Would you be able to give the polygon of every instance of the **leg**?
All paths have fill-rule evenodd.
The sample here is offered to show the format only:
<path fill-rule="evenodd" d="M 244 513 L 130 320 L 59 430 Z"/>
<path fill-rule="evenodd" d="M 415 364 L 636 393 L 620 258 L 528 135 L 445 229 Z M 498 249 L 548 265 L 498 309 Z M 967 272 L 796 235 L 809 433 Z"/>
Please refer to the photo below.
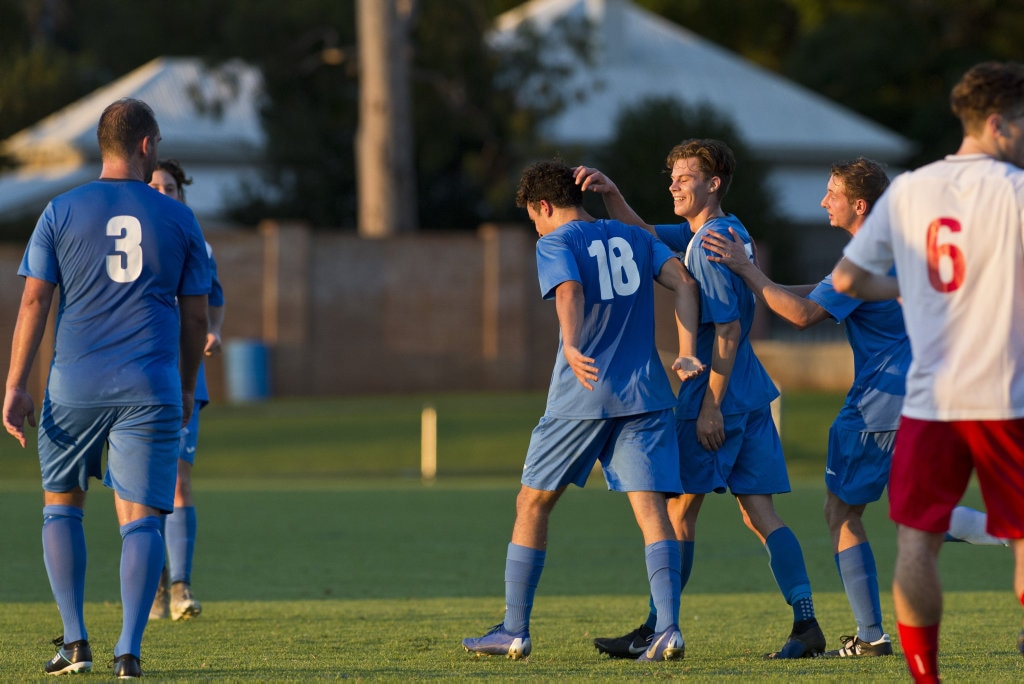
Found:
<path fill-rule="evenodd" d="M 892 653 L 891 644 L 883 630 L 877 570 L 874 557 L 863 524 L 862 518 L 866 505 L 849 505 L 830 490 L 826 497 L 824 512 L 832 541 L 836 565 L 857 624 L 857 634 L 851 638 L 843 638 L 844 646 L 836 651 L 830 651 L 825 654 L 835 656 L 888 655 Z"/>
<path fill-rule="evenodd" d="M 165 534 L 167 550 L 167 567 L 169 571 L 170 592 L 169 603 L 170 617 L 174 620 L 189 619 L 201 614 L 201 605 L 191 593 L 191 571 L 194 552 L 197 526 L 195 509 L 192 496 L 192 464 L 183 458 L 177 460 L 178 467 L 175 494 L 174 511 L 166 516 L 165 525 Z"/>
<path fill-rule="evenodd" d="M 58 646 L 58 652 L 45 668 L 48 675 L 91 671 L 92 659 L 84 617 L 84 598 L 87 555 L 83 521 L 86 492 L 77 488 L 67 493 L 44 492 L 44 499 L 42 537 L 44 562 L 50 583 L 63 623 L 63 634 L 53 642 Z"/>
<path fill-rule="evenodd" d="M 914 679 L 921 682 L 938 681 L 938 669 L 937 660 L 939 627 L 942 614 L 942 593 L 938 567 L 938 555 L 944 537 L 944 533 L 928 533 L 899 524 L 898 531 L 898 547 L 893 586 L 894 600 L 899 632 L 907 663 Z"/>
<path fill-rule="evenodd" d="M 815 616 L 811 587 L 799 541 L 776 513 L 771 495 L 738 495 L 737 499 L 745 524 L 762 540 L 769 554 L 770 568 L 783 596 L 793 609 L 794 621 L 790 635 L 782 649 L 767 656 L 774 658 L 795 658 L 816 656 L 824 651 L 825 640 Z"/>
<path fill-rule="evenodd" d="M 155 597 L 165 559 L 164 540 L 160 532 L 160 511 L 145 505 L 124 500 L 115 492 L 115 507 L 123 540 L 121 562 L 121 587 L 123 618 L 122 631 L 114 650 L 115 658 L 128 654 L 140 658 L 142 637 L 147 623 L 149 610 Z"/>

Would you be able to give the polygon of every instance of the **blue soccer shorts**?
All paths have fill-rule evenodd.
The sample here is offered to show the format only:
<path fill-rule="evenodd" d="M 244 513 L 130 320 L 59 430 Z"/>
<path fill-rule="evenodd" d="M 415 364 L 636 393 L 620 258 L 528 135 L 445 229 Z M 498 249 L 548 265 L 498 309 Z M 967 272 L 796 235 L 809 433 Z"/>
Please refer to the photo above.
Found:
<path fill-rule="evenodd" d="M 600 462 L 609 490 L 622 492 L 639 491 L 655 491 L 676 494 L 681 492 L 676 441 L 673 429 L 673 413 L 670 409 L 631 416 L 589 420 L 565 419 L 543 416 L 532 433 L 523 471 L 522 484 L 538 490 L 556 491 L 572 483 L 583 488 L 596 463 Z"/>
<path fill-rule="evenodd" d="M 62 494 L 78 487 L 87 492 L 89 478 L 102 478 L 104 484 L 114 490 L 121 499 L 149 506 L 164 512 L 172 512 L 177 474 L 177 461 L 181 446 L 181 423 L 182 411 L 180 406 L 138 406 L 70 408 L 46 400 L 44 404 L 38 434 L 38 443 L 43 490 Z M 107 448 L 106 471 L 101 467 L 104 444 Z"/>
<path fill-rule="evenodd" d="M 865 432 L 840 428 L 834 425 L 830 428 L 825 480 L 828 490 L 846 504 L 853 506 L 868 504 L 877 501 L 882 497 L 889 480 L 896 431 Z"/>
<path fill-rule="evenodd" d="M 770 405 L 747 413 L 724 415 L 725 442 L 719 450 L 707 451 L 701 446 L 696 435 L 696 420 L 682 419 L 676 421 L 680 469 L 684 491 L 689 494 L 725 493 L 728 489 L 734 495 L 787 493 L 791 489 L 779 435 L 771 415 Z"/>

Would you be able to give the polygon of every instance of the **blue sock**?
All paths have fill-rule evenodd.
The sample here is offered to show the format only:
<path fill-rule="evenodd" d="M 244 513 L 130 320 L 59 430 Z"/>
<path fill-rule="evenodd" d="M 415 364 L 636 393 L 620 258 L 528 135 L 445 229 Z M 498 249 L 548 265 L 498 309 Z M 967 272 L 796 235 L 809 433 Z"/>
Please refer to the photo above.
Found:
<path fill-rule="evenodd" d="M 865 542 L 842 551 L 835 556 L 845 591 L 857 624 L 857 635 L 862 641 L 873 642 L 881 638 L 883 632 L 878 580 L 876 564 L 870 544 Z"/>
<path fill-rule="evenodd" d="M 678 624 L 679 603 L 681 590 L 681 581 L 679 545 L 674 538 L 645 546 L 645 557 L 651 591 L 651 599 L 658 617 L 654 628 L 657 633 Z"/>
<path fill-rule="evenodd" d="M 79 507 L 59 505 L 45 505 L 43 509 L 42 539 L 44 560 L 52 591 L 63 622 L 63 637 L 66 644 L 89 638 L 84 622 L 84 600 L 87 557 L 87 551 L 83 523 L 84 511 Z"/>
<path fill-rule="evenodd" d="M 793 606 L 794 622 L 815 618 L 813 605 L 811 587 L 800 545 L 794 533 L 787 527 L 781 527 L 767 537 L 765 546 L 769 554 L 770 567 L 781 592 L 789 605 Z"/>
<path fill-rule="evenodd" d="M 695 541 L 678 541 L 681 557 L 681 569 L 680 594 L 684 591 L 692 570 L 694 559 Z M 657 609 L 653 597 L 649 597 L 649 614 L 644 624 L 654 632 L 657 624 Z"/>
<path fill-rule="evenodd" d="M 506 611 L 504 621 L 505 630 L 514 634 L 528 631 L 530 618 L 536 589 L 539 583 L 545 560 L 545 551 L 531 548 L 510 543 L 508 547 L 505 574 Z"/>
<path fill-rule="evenodd" d="M 129 653 L 141 658 L 141 643 L 149 612 L 156 594 L 165 559 L 165 543 L 160 531 L 160 516 L 147 516 L 121 526 L 122 546 L 120 573 L 123 617 L 122 632 L 114 650 L 115 657 Z"/>
<path fill-rule="evenodd" d="M 185 507 L 176 507 L 172 513 L 165 516 L 165 535 L 167 547 L 167 561 L 171 583 L 182 581 L 191 584 L 191 573 L 195 544 L 197 525 L 194 505 Z"/>

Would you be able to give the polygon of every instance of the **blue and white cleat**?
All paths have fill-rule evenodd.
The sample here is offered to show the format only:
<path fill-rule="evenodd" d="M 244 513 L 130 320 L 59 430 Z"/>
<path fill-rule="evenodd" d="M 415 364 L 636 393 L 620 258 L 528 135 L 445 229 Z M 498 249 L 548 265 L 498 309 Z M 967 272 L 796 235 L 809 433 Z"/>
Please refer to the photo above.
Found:
<path fill-rule="evenodd" d="M 529 634 L 526 630 L 515 634 L 507 632 L 502 622 L 493 627 L 483 636 L 476 638 L 466 638 L 461 642 L 467 652 L 489 655 L 500 655 L 515 660 L 525 658 L 531 654 L 532 646 Z"/>
<path fill-rule="evenodd" d="M 677 626 L 673 625 L 667 629 L 653 636 L 647 650 L 637 658 L 637 662 L 655 662 L 682 659 L 685 653 L 685 644 L 682 636 Z"/>

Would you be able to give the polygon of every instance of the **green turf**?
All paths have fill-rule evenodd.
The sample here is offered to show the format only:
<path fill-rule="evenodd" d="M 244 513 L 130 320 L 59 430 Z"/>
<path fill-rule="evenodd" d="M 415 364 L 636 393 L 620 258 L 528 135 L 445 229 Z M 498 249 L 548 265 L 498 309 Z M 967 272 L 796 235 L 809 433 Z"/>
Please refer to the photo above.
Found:
<path fill-rule="evenodd" d="M 633 629 L 646 612 L 646 584 L 641 541 L 624 497 L 607 492 L 598 477 L 583 490 L 571 488 L 553 514 L 550 549 L 533 616 L 534 655 L 526 662 L 472 657 L 458 646 L 462 637 L 478 635 L 500 619 L 503 608 L 503 569 L 523 452 L 544 400 L 538 395 L 269 402 L 250 406 L 212 406 L 206 412 L 195 484 L 200 530 L 193 582 L 205 614 L 190 623 L 155 622 L 147 629 L 143 657 L 146 674 L 157 679 L 264 681 L 352 678 L 380 680 L 481 679 L 621 681 L 652 677 L 700 680 L 905 681 L 904 660 L 765 662 L 759 656 L 780 646 L 793 618 L 769 575 L 765 550 L 743 526 L 731 496 L 713 496 L 703 507 L 694 573 L 683 599 L 681 625 L 688 644 L 684 662 L 647 666 L 599 658 L 590 639 Z M 32 451 L 5 447 L 0 452 L 5 474 L 20 469 L 19 461 L 33 461 L 31 473 L 0 482 L 0 602 L 0 681 L 23 681 L 37 676 L 61 627 L 43 569 L 39 542 L 40 498 Z M 1013 647 L 1021 612 L 1010 587 L 1012 560 L 1007 549 L 952 544 L 943 549 L 942 566 L 947 598 L 941 665 L 947 681 L 1012 681 L 1024 678 L 1024 661 Z M 824 438 L 841 396 L 786 395 L 782 433 L 793 471 L 794 493 L 778 498 L 778 509 L 802 540 L 820 621 L 832 645 L 855 628 L 837 576 L 821 512 Z M 109 492 L 96 485 L 85 516 L 90 550 L 86 613 L 99 672 L 107 674 L 120 622 L 117 572 L 119 543 Z M 882 502 L 869 508 L 866 521 L 880 569 L 887 629 L 894 632 L 889 590 L 895 537 Z M 440 478 L 425 485 L 417 478 L 419 411 L 427 401 L 438 407 Z"/>

